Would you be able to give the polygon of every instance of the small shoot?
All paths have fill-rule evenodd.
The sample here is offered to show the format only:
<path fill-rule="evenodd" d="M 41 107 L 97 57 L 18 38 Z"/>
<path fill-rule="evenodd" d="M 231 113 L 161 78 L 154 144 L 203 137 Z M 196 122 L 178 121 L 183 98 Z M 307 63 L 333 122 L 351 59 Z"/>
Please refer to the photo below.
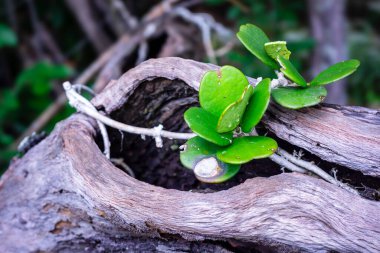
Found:
<path fill-rule="evenodd" d="M 264 44 L 266 53 L 272 58 L 272 59 L 277 60 L 278 56 L 281 56 L 286 59 L 289 60 L 291 53 L 292 52 L 288 50 L 286 44 L 288 43 L 285 41 L 276 41 L 274 42 L 269 42 Z"/>
<path fill-rule="evenodd" d="M 250 133 L 254 127 L 258 124 L 265 113 L 269 104 L 270 100 L 271 88 L 271 82 L 269 78 L 261 80 L 254 89 L 253 94 L 250 99 L 242 120 L 241 127 L 242 131 L 246 133 Z"/>
<path fill-rule="evenodd" d="M 233 144 L 217 152 L 217 158 L 222 161 L 227 163 L 236 164 L 241 164 L 246 163 L 254 159 L 266 158 L 270 156 L 277 150 L 278 146 L 276 141 L 269 137 L 259 136 L 247 136 L 245 137 L 240 137 L 235 139 Z"/>

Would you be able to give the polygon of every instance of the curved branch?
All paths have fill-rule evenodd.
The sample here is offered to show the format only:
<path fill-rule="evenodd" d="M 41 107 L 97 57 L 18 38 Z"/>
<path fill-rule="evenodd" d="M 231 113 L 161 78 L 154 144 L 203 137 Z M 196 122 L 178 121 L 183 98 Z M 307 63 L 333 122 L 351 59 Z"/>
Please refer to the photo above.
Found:
<path fill-rule="evenodd" d="M 333 250 L 341 252 L 352 252 L 375 251 L 380 248 L 380 222 L 377 217 L 380 210 L 380 203 L 363 199 L 322 180 L 299 174 L 283 174 L 269 178 L 255 178 L 229 190 L 207 194 L 184 192 L 153 186 L 130 177 L 115 167 L 104 157 L 93 139 L 95 134 L 96 122 L 82 115 L 77 115 L 63 123 L 45 140 L 26 154 L 24 158 L 14 164 L 0 181 L 0 232 L 1 248 L 6 251 L 31 251 L 35 249 L 53 251 L 82 237 L 81 242 L 105 237 L 108 230 L 104 228 L 105 224 L 113 225 L 112 231 L 122 231 L 121 238 L 131 234 L 159 237 L 165 234 L 176 234 L 188 240 L 225 240 L 232 239 L 309 252 Z M 91 226 L 87 226 L 88 216 L 91 220 Z M 50 236 L 35 237 L 45 234 Z"/>

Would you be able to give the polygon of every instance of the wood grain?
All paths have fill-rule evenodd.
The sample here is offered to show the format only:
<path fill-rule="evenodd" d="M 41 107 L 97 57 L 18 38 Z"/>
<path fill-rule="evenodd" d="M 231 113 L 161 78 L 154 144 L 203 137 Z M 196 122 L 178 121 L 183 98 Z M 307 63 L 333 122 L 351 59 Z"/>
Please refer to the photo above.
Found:
<path fill-rule="evenodd" d="M 228 190 L 206 194 L 164 189 L 141 182 L 130 177 L 115 167 L 104 157 L 93 139 L 95 132 L 95 123 L 83 115 L 76 115 L 60 124 L 50 136 L 13 164 L 0 181 L 0 236 L 2 252 L 58 251 L 63 249 L 79 252 L 86 246 L 93 250 L 106 249 L 119 249 L 123 246 L 137 247 L 131 236 L 147 236 L 157 238 L 156 244 L 168 247 L 162 239 L 168 234 L 178 235 L 186 241 L 223 240 L 232 239 L 245 242 L 251 242 L 273 247 L 284 252 L 324 252 L 331 250 L 342 252 L 374 252 L 380 248 L 380 222 L 378 218 L 380 203 L 366 200 L 319 179 L 299 174 L 283 174 L 267 178 L 254 178 Z M 213 251 L 218 249 L 207 244 Z"/>

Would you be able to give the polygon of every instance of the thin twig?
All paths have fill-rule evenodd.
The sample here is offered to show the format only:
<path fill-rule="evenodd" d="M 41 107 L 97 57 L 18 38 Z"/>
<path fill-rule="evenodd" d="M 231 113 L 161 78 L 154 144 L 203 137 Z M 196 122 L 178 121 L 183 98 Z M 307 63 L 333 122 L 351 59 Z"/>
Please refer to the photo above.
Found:
<path fill-rule="evenodd" d="M 278 148 L 276 152 L 281 156 L 291 162 L 298 166 L 299 166 L 311 172 L 312 172 L 325 180 L 331 183 L 347 190 L 353 193 L 358 194 L 358 192 L 352 188 L 345 184 L 337 180 L 333 177 L 331 176 L 323 170 L 311 162 L 306 161 L 293 156 L 284 150 L 280 148 Z"/>
<path fill-rule="evenodd" d="M 104 124 L 98 120 L 97 119 L 97 123 L 103 140 L 104 148 L 104 154 L 109 160 L 110 158 L 110 143 L 108 135 L 107 130 Z M 89 88 L 81 84 L 77 84 L 71 86 L 73 90 L 79 90 L 83 89 L 89 92 L 90 94 L 95 95 L 95 93 Z M 92 110 L 96 110 L 96 109 L 87 99 L 86 102 L 83 101 L 88 107 L 94 109 Z M 78 95 L 80 94 L 78 93 L 77 93 Z"/>
<path fill-rule="evenodd" d="M 115 164 L 120 166 L 122 169 L 123 170 L 130 176 L 134 178 L 136 177 L 132 169 L 125 163 L 123 158 L 111 158 L 110 161 Z"/>
<path fill-rule="evenodd" d="M 78 93 L 81 93 L 82 90 L 84 90 L 91 94 L 93 96 L 97 95 L 96 94 L 91 88 L 82 84 L 76 84 L 71 86 L 73 87 L 73 88 L 77 90 Z"/>
<path fill-rule="evenodd" d="M 281 166 L 285 168 L 290 170 L 290 171 L 302 173 L 306 174 L 307 172 L 308 171 L 294 164 L 280 156 L 276 154 L 274 154 L 269 157 L 269 159 L 270 159 Z"/>
<path fill-rule="evenodd" d="M 157 142 L 159 137 L 163 137 L 171 139 L 189 139 L 196 136 L 194 133 L 179 133 L 162 130 L 160 126 L 153 128 L 147 128 L 137 127 L 121 123 L 105 116 L 99 113 L 93 105 L 85 98 L 79 94 L 74 90 L 69 82 L 64 82 L 63 86 L 70 104 L 72 106 L 78 111 L 83 113 L 111 127 L 127 132 L 135 134 L 150 136 L 155 137 Z"/>
<path fill-rule="evenodd" d="M 138 22 L 137 18 L 132 15 L 121 0 L 112 0 L 111 4 L 120 14 L 121 17 L 124 22 L 129 30 L 133 30 L 134 29 L 138 26 Z"/>
<path fill-rule="evenodd" d="M 178 16 L 182 18 L 188 22 L 195 24 L 200 30 L 202 34 L 202 40 L 205 50 L 210 62 L 214 64 L 217 64 L 215 52 L 212 45 L 211 36 L 211 30 L 214 30 L 219 37 L 224 39 L 232 37 L 232 33 L 226 28 L 220 24 L 215 21 L 210 15 L 203 13 L 196 13 L 198 14 L 193 13 L 187 9 L 182 7 L 177 7 L 172 10 L 170 14 L 173 16 Z"/>
<path fill-rule="evenodd" d="M 220 57 L 225 55 L 232 50 L 236 43 L 236 40 L 230 40 L 230 41 L 225 44 L 225 45 L 220 48 L 215 50 L 215 56 Z"/>
<path fill-rule="evenodd" d="M 136 66 L 138 65 L 147 59 L 149 49 L 147 41 L 145 41 L 141 43 L 138 49 L 138 56 L 135 64 Z"/>
<path fill-rule="evenodd" d="M 331 183 L 347 190 L 355 194 L 359 194 L 356 190 L 341 182 L 335 179 L 320 168 L 311 162 L 304 161 L 299 157 L 303 156 L 301 151 L 297 157 L 290 154 L 284 150 L 282 148 L 278 147 L 275 154 L 274 154 L 268 158 L 282 166 L 292 171 L 304 173 L 311 172 L 325 180 Z M 257 130 L 253 129 L 250 134 L 252 136 L 258 136 Z"/>

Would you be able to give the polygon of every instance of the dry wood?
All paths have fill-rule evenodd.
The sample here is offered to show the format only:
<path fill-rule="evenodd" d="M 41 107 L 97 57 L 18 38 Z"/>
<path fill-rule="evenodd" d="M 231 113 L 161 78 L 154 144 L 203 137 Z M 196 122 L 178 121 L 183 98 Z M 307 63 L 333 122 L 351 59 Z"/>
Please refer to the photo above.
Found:
<path fill-rule="evenodd" d="M 267 178 L 254 178 L 228 190 L 206 194 L 164 189 L 142 182 L 130 177 L 104 157 L 94 140 L 97 128 L 95 121 L 83 115 L 76 115 L 59 124 L 50 136 L 31 150 L 21 159 L 16 160 L 0 180 L 0 252 L 65 251 L 76 252 L 89 251 L 116 251 L 127 250 L 141 252 L 168 252 L 179 251 L 202 252 L 229 252 L 224 246 L 219 246 L 219 241 L 247 242 L 271 247 L 281 252 L 325 252 L 331 250 L 342 252 L 376 252 L 380 247 L 380 222 L 378 218 L 380 203 L 361 198 L 322 180 L 299 174 L 283 174 Z M 162 86 L 162 77 L 178 82 L 184 82 L 195 88 L 205 70 L 218 67 L 176 58 L 167 58 L 147 61 L 110 84 L 102 93 L 92 100 L 95 104 L 110 113 L 122 106 L 143 83 L 157 83 L 143 91 Z M 338 141 L 344 128 L 348 128 L 354 136 L 362 134 L 362 153 L 369 152 L 364 147 L 379 140 L 370 133 L 370 126 L 378 125 L 378 116 L 363 108 L 337 107 L 331 112 L 331 106 L 294 112 L 290 115 L 294 122 L 299 120 L 306 124 L 315 118 L 313 111 L 326 111 L 328 118 L 334 117 L 337 123 L 351 124 L 357 120 L 362 124 L 360 129 L 345 126 L 332 130 L 326 125 L 323 133 Z M 270 115 L 265 121 L 277 135 L 293 131 L 289 122 L 285 121 L 288 114 L 272 106 Z M 379 157 L 361 157 L 367 164 Z M 161 120 L 173 117 L 167 112 L 160 116 Z M 137 94 L 143 101 L 146 94 Z M 295 137 L 285 137 L 291 143 Z M 278 130 L 282 122 L 287 126 Z M 178 128 L 178 119 L 172 125 Z M 165 94 L 169 84 L 161 92 Z M 156 157 L 144 157 L 153 161 Z M 351 156 L 345 159 L 356 161 Z M 333 159 L 338 161 L 339 153 Z M 313 131 L 323 131 L 317 127 Z M 217 240 L 212 243 L 204 240 Z M 365 165 L 361 170 L 367 172 Z M 184 89 L 178 86 L 178 92 Z M 147 152 L 142 148 L 138 152 Z"/>
<path fill-rule="evenodd" d="M 133 236 L 146 236 L 158 238 L 152 241 L 148 251 L 160 251 L 159 248 L 169 248 L 165 252 L 170 252 L 172 241 L 163 241 L 170 233 L 190 241 L 200 248 L 199 252 L 211 252 L 223 248 L 208 243 L 200 244 L 204 239 L 219 240 L 227 240 L 231 239 L 271 246 L 280 251 L 306 251 L 311 252 L 333 250 L 341 252 L 374 252 L 380 248 L 380 222 L 378 218 L 380 203 L 363 199 L 322 180 L 298 174 L 283 174 L 269 178 L 255 178 L 229 190 L 208 194 L 184 192 L 156 187 L 132 178 L 113 166 L 103 155 L 94 141 L 95 129 L 95 122 L 82 115 L 76 115 L 59 125 L 49 137 L 13 164 L 0 181 L 0 248 L 2 252 L 61 251 L 79 252 L 85 250 L 120 250 L 126 247 L 131 250 L 139 251 L 139 243 L 143 244 L 143 238 L 134 239 Z M 190 246 L 181 240 L 175 246 L 179 250 Z"/>
<path fill-rule="evenodd" d="M 352 169 L 360 171 L 365 175 L 380 176 L 380 111 L 360 107 L 327 105 L 297 110 L 288 110 L 272 104 L 263 121 L 265 125 L 279 137 L 299 147 L 309 151 L 325 160 L 345 166 Z M 127 94 L 134 90 L 142 82 L 160 77 L 166 78 L 171 80 L 178 79 L 183 81 L 195 89 L 198 89 L 199 81 L 207 70 L 219 68 L 217 66 L 174 57 L 150 60 L 129 71 L 117 81 L 108 86 L 100 95 L 93 99 L 95 106 L 103 108 L 109 113 L 122 106 L 128 98 Z"/>

